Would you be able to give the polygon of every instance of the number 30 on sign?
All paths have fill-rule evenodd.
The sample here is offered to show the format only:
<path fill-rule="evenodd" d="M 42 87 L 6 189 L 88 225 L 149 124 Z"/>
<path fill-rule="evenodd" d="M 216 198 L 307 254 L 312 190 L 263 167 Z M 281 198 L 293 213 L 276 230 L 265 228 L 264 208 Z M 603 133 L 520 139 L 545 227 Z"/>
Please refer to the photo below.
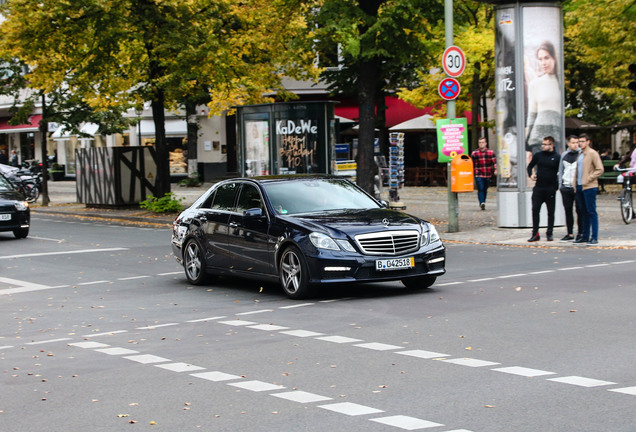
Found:
<path fill-rule="evenodd" d="M 455 46 L 449 46 L 444 52 L 442 62 L 445 73 L 449 76 L 455 78 L 461 76 L 465 68 L 466 63 L 465 58 L 463 51 L 459 47 Z"/>

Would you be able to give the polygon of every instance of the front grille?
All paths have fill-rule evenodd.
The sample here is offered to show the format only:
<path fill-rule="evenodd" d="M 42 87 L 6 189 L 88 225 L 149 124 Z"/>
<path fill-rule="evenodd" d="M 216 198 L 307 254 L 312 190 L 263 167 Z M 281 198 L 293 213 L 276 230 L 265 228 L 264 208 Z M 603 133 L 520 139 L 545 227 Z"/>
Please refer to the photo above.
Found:
<path fill-rule="evenodd" d="M 420 233 L 414 230 L 407 231 L 393 231 L 363 234 L 355 236 L 356 241 L 364 253 L 375 255 L 397 255 L 417 250 L 419 243 Z"/>

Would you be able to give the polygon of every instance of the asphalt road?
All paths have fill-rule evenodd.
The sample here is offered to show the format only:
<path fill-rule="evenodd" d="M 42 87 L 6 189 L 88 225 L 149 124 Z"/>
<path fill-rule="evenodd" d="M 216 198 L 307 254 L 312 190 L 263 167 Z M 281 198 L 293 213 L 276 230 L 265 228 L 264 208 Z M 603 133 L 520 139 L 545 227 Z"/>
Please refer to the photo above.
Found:
<path fill-rule="evenodd" d="M 381 431 L 426 430 L 443 432 L 636 431 L 636 381 L 633 306 L 636 302 L 632 250 L 579 248 L 549 249 L 449 243 L 447 272 L 431 290 L 407 291 L 399 283 L 371 284 L 326 289 L 319 298 L 306 301 L 287 300 L 277 286 L 224 278 L 215 286 L 190 287 L 169 249 L 169 229 L 127 226 L 36 213 L 29 238 L 17 242 L 10 233 L 0 233 L 0 432 L 161 430 L 166 431 Z"/>

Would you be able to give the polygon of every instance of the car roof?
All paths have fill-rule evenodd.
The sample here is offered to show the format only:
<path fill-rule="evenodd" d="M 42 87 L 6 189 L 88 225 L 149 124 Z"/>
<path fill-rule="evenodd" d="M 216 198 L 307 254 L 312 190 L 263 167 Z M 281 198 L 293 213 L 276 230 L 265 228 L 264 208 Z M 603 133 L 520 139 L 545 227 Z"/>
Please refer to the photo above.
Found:
<path fill-rule="evenodd" d="M 346 179 L 346 177 L 323 174 L 290 174 L 286 175 L 274 175 L 266 176 L 244 177 L 235 178 L 226 180 L 227 181 L 254 181 L 259 183 L 282 182 L 292 181 L 309 180 L 339 179 Z"/>

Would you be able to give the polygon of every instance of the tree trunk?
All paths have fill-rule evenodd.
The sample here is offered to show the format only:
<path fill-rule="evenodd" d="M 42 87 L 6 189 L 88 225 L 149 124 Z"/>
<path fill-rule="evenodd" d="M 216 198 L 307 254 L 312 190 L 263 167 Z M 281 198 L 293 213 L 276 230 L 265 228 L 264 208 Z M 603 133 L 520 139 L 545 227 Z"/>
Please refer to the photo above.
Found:
<path fill-rule="evenodd" d="M 471 111 L 472 109 L 471 130 L 472 135 L 471 146 L 471 150 L 477 149 L 478 145 L 478 140 L 480 135 L 479 130 L 479 109 L 481 96 L 480 83 L 479 74 L 480 76 L 480 63 L 476 62 L 474 65 L 475 71 L 473 75 L 472 86 L 472 90 L 471 94 L 472 104 Z"/>
<path fill-rule="evenodd" d="M 199 127 L 197 118 L 196 103 L 188 100 L 185 104 L 186 111 L 187 131 L 187 153 L 188 173 L 188 177 L 192 178 L 196 178 L 199 176 L 198 169 L 198 156 L 197 152 L 198 140 L 198 133 Z"/>
<path fill-rule="evenodd" d="M 359 130 L 357 156 L 357 168 L 356 173 L 358 186 L 372 195 L 374 194 L 374 176 L 376 171 L 373 156 L 374 150 L 375 128 L 376 112 L 375 114 L 376 100 L 376 80 L 379 73 L 377 63 L 371 60 L 362 62 L 360 64 L 358 83 L 359 125 Z"/>
<path fill-rule="evenodd" d="M 42 118 L 40 121 L 39 127 L 41 135 L 42 172 L 41 173 L 42 176 L 41 197 L 43 207 L 47 207 L 50 202 L 48 191 L 48 170 L 47 143 L 48 125 L 46 105 L 46 97 L 44 93 L 42 93 Z"/>
<path fill-rule="evenodd" d="M 155 128 L 155 148 L 157 160 L 157 173 L 155 186 L 156 190 L 156 197 L 159 198 L 170 192 L 170 181 L 169 158 L 165 133 L 165 115 L 164 111 L 165 101 L 165 96 L 162 90 L 155 90 L 151 103 Z"/>

